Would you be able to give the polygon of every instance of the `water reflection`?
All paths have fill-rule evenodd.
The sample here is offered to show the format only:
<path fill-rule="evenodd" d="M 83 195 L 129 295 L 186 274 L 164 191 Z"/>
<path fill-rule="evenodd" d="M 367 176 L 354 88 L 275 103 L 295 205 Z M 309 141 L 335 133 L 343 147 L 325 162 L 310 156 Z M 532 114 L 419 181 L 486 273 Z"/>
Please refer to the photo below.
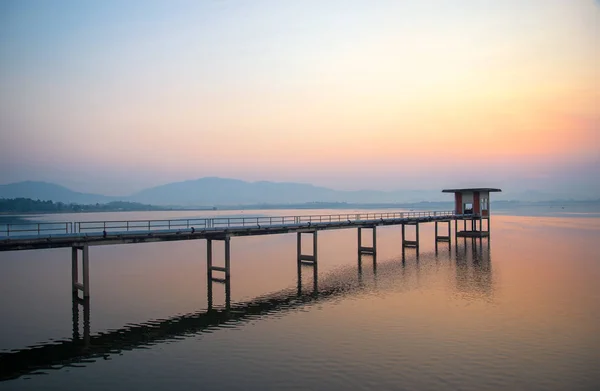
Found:
<path fill-rule="evenodd" d="M 358 256 L 357 270 L 358 272 L 358 280 L 359 284 L 363 284 L 363 258 L 367 261 L 371 261 L 372 262 L 372 266 L 373 274 L 375 277 L 377 274 L 377 257 L 376 253 L 369 254 L 359 253 Z"/>
<path fill-rule="evenodd" d="M 493 292 L 493 285 L 491 259 L 490 243 L 489 239 L 477 238 L 462 238 L 465 240 L 459 240 L 456 247 L 455 262 L 456 260 L 456 288 L 457 292 L 480 298 L 490 299 Z"/>
<path fill-rule="evenodd" d="M 426 253 L 420 258 L 419 251 L 402 251 L 402 257 L 381 263 L 379 274 L 376 255 L 359 254 L 357 267 L 347 266 L 319 277 L 316 265 L 298 264 L 297 286 L 256 298 L 247 302 L 231 303 L 231 280 L 208 280 L 206 292 L 208 305 L 206 310 L 166 319 L 159 319 L 91 335 L 90 330 L 90 299 L 81 299 L 74 294 L 72 305 L 72 339 L 46 343 L 0 354 L 0 381 L 13 379 L 42 370 L 59 369 L 66 366 L 76 366 L 126 351 L 141 348 L 179 339 L 183 337 L 214 330 L 225 325 L 229 328 L 239 326 L 254 319 L 345 296 L 357 296 L 367 291 L 376 292 L 400 286 L 411 286 L 412 278 L 419 279 L 427 274 L 436 273 L 435 265 L 440 259 L 439 255 Z M 454 260 L 456 273 L 455 284 L 456 291 L 479 297 L 491 297 L 493 292 L 489 242 L 478 239 L 465 238 L 463 242 L 457 243 L 455 257 L 447 256 L 446 261 Z M 215 296 L 221 297 L 225 296 L 224 306 L 214 305 Z M 224 285 L 224 292 L 219 288 Z M 309 281 L 302 280 L 308 276 Z"/>
<path fill-rule="evenodd" d="M 82 343 L 86 346 L 89 346 L 90 340 L 90 297 L 80 298 L 77 293 L 72 293 L 72 316 L 73 328 L 72 332 L 73 334 L 72 341 L 75 343 Z M 81 339 L 80 328 L 80 306 L 82 307 L 83 317 L 83 339 Z"/>
<path fill-rule="evenodd" d="M 297 273 L 297 295 L 302 295 L 304 290 L 304 285 L 302 275 L 303 277 L 303 271 L 309 271 L 312 275 L 312 289 L 311 293 L 316 296 L 318 293 L 318 263 L 305 263 L 301 262 L 298 262 Z"/>
<path fill-rule="evenodd" d="M 209 311 L 213 310 L 214 306 L 214 300 L 213 302 L 214 295 L 213 290 L 215 284 L 224 286 L 225 306 L 225 310 L 230 310 L 231 306 L 231 279 L 227 278 L 222 279 L 220 278 L 209 278 L 207 281 L 207 310 Z"/>

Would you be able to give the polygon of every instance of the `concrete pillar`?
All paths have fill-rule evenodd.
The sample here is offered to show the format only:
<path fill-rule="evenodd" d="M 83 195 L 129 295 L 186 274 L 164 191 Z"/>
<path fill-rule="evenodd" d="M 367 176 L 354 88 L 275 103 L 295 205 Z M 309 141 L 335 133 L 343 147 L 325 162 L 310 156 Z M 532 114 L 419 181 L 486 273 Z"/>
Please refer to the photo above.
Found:
<path fill-rule="evenodd" d="M 372 246 L 363 246 L 362 241 L 362 231 L 363 227 L 359 227 L 358 230 L 358 253 L 361 254 L 375 254 L 376 252 L 376 226 L 374 226 L 369 228 L 373 229 L 372 230 Z M 369 227 L 365 227 L 363 228 L 367 228 Z"/>
<path fill-rule="evenodd" d="M 81 247 L 72 247 L 71 255 L 72 265 L 72 293 L 77 295 L 80 290 L 83 292 L 84 298 L 90 297 L 90 290 L 89 283 L 90 279 L 89 274 L 89 247 L 87 244 Z M 78 274 L 79 266 L 78 252 L 80 249 L 82 252 L 82 280 L 80 283 Z"/>
<path fill-rule="evenodd" d="M 83 262 L 82 268 L 83 278 L 83 286 L 84 298 L 88 298 L 90 296 L 89 275 L 89 247 L 86 243 L 86 245 L 84 245 L 82 250 L 83 250 L 82 262 Z"/>
<path fill-rule="evenodd" d="M 420 244 L 419 237 L 419 224 L 417 221 L 416 226 L 416 245 L 417 251 L 419 248 L 419 242 Z"/>
<path fill-rule="evenodd" d="M 458 239 L 458 220 L 456 219 L 454 220 L 455 224 L 455 243 L 457 243 Z"/>
<path fill-rule="evenodd" d="M 452 221 L 448 220 L 446 221 L 442 221 L 443 223 L 447 223 L 447 234 L 443 235 L 440 235 L 438 231 L 438 222 L 436 222 L 435 233 L 435 249 L 436 255 L 438 252 L 438 242 L 448 242 L 448 248 L 450 251 L 451 247 L 451 222 Z"/>
<path fill-rule="evenodd" d="M 317 262 L 317 231 L 315 230 L 313 234 L 313 255 L 314 259 L 313 262 L 316 266 Z M 315 274 L 316 272 L 316 267 L 315 269 Z"/>
<path fill-rule="evenodd" d="M 418 251 L 419 245 L 419 224 L 418 222 L 413 224 L 407 224 L 410 225 L 415 225 L 415 240 L 407 240 L 406 237 L 406 229 L 405 224 L 402 224 L 402 248 L 408 247 L 412 247 L 417 249 Z"/>
<path fill-rule="evenodd" d="M 435 225 L 435 235 L 436 241 L 450 241 L 451 237 L 451 224 L 450 220 L 446 221 L 442 221 L 447 223 L 447 234 L 445 235 L 440 235 L 439 232 L 438 223 L 436 220 Z"/>
<path fill-rule="evenodd" d="M 72 292 L 76 294 L 78 291 L 78 286 L 77 288 L 78 280 L 78 250 L 76 247 L 72 247 Z"/>
<path fill-rule="evenodd" d="M 297 291 L 298 295 L 302 295 L 302 264 L 307 265 L 313 267 L 313 293 L 317 294 L 318 284 L 318 241 L 317 230 L 303 233 L 312 233 L 313 237 L 313 246 L 312 255 L 302 254 L 302 232 L 297 232 L 297 272 L 298 280 Z"/>
<path fill-rule="evenodd" d="M 301 232 L 297 232 L 297 261 L 299 265 L 301 261 L 302 248 L 301 243 L 302 241 Z"/>
<path fill-rule="evenodd" d="M 405 224 L 401 224 L 401 232 L 402 248 L 404 252 L 405 242 Z"/>
<path fill-rule="evenodd" d="M 207 239 L 207 278 L 210 283 L 212 280 L 212 241 L 211 239 Z"/>
<path fill-rule="evenodd" d="M 231 274 L 231 252 L 230 248 L 231 244 L 231 239 L 228 235 L 222 238 L 217 238 L 207 239 L 207 309 L 212 311 L 214 302 L 213 299 L 213 283 L 225 284 L 225 309 L 229 311 L 231 303 L 231 284 L 230 280 Z M 224 266 L 216 266 L 213 261 L 213 240 L 222 240 L 224 244 Z M 214 276 L 214 272 L 220 272 L 224 273 L 224 278 Z"/>
<path fill-rule="evenodd" d="M 224 236 L 226 237 L 215 239 L 207 239 L 207 279 L 219 282 L 224 282 L 230 278 L 230 236 Z M 224 266 L 215 266 L 212 259 L 213 251 L 212 240 L 223 240 L 224 244 Z M 225 273 L 225 278 L 215 278 L 212 273 L 216 271 Z"/>
<path fill-rule="evenodd" d="M 373 237 L 372 238 L 372 242 L 373 254 L 377 253 L 376 252 L 376 236 L 377 226 L 373 226 L 372 229 L 372 233 Z"/>
<path fill-rule="evenodd" d="M 297 232 L 297 260 L 298 264 L 305 263 L 316 264 L 317 260 L 317 253 L 318 253 L 317 249 L 318 245 L 317 234 L 317 230 L 303 233 L 312 233 L 313 237 L 313 254 L 311 255 L 306 254 L 302 254 L 302 232 Z"/>
<path fill-rule="evenodd" d="M 230 237 L 228 236 L 227 235 L 224 242 L 225 246 L 225 272 L 226 280 L 230 280 Z"/>

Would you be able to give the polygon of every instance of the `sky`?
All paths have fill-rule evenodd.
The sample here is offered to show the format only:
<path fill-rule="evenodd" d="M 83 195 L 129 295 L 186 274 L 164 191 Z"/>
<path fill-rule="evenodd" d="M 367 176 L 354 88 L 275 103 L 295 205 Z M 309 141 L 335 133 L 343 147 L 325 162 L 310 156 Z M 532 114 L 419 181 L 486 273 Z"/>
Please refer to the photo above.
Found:
<path fill-rule="evenodd" d="M 600 198 L 600 1 L 591 0 L 440 0 L 164 1 L 4 1 L 0 2 L 0 184 L 32 179 L 53 182 L 80 191 L 122 196 L 154 185 L 209 176 L 244 179 L 311 183 L 338 189 L 433 189 L 464 186 L 493 186 L 512 192 L 531 190 L 582 198 Z"/>

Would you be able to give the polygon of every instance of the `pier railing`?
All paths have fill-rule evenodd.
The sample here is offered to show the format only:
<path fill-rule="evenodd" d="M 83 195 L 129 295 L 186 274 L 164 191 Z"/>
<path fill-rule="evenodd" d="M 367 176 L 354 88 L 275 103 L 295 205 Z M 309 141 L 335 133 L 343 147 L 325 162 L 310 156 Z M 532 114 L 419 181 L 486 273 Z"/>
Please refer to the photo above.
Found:
<path fill-rule="evenodd" d="M 26 223 L 4 224 L 0 224 L 0 236 L 36 235 L 59 234 L 68 234 L 74 232 L 74 222 L 40 222 L 38 223 Z"/>
<path fill-rule="evenodd" d="M 363 221 L 386 219 L 421 218 L 431 217 L 435 218 L 450 217 L 454 216 L 454 211 L 413 211 L 409 212 L 355 213 L 320 215 L 274 216 L 238 217 L 226 217 L 183 219 L 141 220 L 68 222 L 26 223 L 0 225 L 0 236 L 38 235 L 67 234 L 85 234 L 90 233 L 171 230 L 180 230 L 193 228 L 197 230 L 208 229 L 221 229 L 247 227 L 264 227 L 282 225 L 296 225 L 308 223 L 358 222 Z"/>

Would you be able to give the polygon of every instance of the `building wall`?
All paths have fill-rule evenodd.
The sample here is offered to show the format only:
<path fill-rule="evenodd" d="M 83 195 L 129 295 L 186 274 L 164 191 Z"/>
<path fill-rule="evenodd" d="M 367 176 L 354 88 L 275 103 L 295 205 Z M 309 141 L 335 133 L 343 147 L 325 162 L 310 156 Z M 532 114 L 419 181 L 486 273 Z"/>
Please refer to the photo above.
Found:
<path fill-rule="evenodd" d="M 463 209 L 462 198 L 462 194 L 458 192 L 456 192 L 455 195 L 455 213 L 458 214 L 462 214 Z"/>
<path fill-rule="evenodd" d="M 490 206 L 490 192 L 455 192 L 455 212 L 458 214 L 464 214 L 467 204 L 471 204 L 472 212 L 475 214 L 479 214 L 483 216 L 489 216 Z"/>
<path fill-rule="evenodd" d="M 462 195 L 462 203 L 464 204 L 471 203 L 472 205 L 473 201 L 473 192 L 463 192 Z"/>
<path fill-rule="evenodd" d="M 473 195 L 473 213 L 476 214 L 480 214 L 481 212 L 480 192 L 474 192 Z"/>

